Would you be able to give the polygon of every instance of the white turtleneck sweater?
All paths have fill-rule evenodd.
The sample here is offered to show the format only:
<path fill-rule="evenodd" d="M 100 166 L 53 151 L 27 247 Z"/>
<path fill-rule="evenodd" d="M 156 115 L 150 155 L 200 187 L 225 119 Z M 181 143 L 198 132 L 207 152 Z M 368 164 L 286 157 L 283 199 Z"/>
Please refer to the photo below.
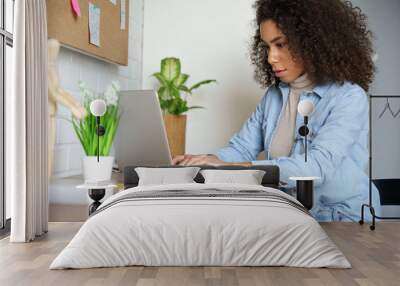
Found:
<path fill-rule="evenodd" d="M 270 158 L 287 157 L 290 155 L 292 147 L 294 142 L 297 111 L 298 104 L 301 93 L 306 90 L 312 90 L 313 84 L 308 77 L 307 74 L 304 74 L 289 84 L 290 88 L 288 99 L 282 115 L 281 116 L 277 129 L 271 143 L 269 152 Z"/>

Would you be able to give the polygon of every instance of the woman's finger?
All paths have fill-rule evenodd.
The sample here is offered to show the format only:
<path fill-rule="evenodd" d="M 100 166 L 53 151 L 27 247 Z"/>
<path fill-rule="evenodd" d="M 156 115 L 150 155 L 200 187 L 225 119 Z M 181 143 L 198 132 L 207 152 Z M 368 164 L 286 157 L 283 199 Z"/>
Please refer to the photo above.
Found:
<path fill-rule="evenodd" d="M 189 165 L 193 165 L 195 161 L 196 161 L 199 155 L 188 155 L 190 156 L 185 156 L 185 157 L 180 163 L 180 165 L 189 166 Z"/>
<path fill-rule="evenodd" d="M 183 162 L 194 156 L 195 155 L 188 154 L 184 154 L 186 155 L 179 155 L 175 157 L 174 156 L 173 164 L 181 165 L 182 163 Z"/>
<path fill-rule="evenodd" d="M 205 155 L 202 155 L 192 159 L 190 162 L 191 165 L 213 165 L 213 160 L 209 157 Z"/>
<path fill-rule="evenodd" d="M 176 155 L 178 156 L 174 156 L 174 158 L 172 160 L 172 165 L 176 165 L 180 163 L 185 157 L 185 155 Z"/>

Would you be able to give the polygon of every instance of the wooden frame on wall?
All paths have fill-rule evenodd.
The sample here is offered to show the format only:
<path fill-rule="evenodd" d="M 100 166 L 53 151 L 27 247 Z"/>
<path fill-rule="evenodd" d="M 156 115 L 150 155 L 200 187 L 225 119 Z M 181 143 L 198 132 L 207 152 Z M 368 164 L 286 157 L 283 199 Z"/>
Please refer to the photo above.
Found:
<path fill-rule="evenodd" d="M 78 0 L 81 12 L 81 17 L 74 16 L 71 6 L 70 0 L 47 0 L 48 37 L 57 39 L 62 45 L 79 51 L 85 54 L 92 55 L 103 60 L 121 65 L 128 65 L 128 50 L 129 28 L 129 0 L 125 0 L 125 30 L 120 30 L 120 18 L 121 0 L 116 1 L 116 6 L 109 0 L 91 0 L 91 2 L 101 8 L 100 21 L 100 47 L 89 43 L 89 37 L 88 10 L 89 4 L 89 0 Z"/>

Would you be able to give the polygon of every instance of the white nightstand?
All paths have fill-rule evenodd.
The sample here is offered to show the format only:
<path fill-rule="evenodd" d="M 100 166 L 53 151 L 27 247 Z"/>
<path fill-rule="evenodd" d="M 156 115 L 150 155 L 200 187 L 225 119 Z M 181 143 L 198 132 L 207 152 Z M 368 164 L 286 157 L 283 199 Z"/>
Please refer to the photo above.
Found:
<path fill-rule="evenodd" d="M 300 201 L 309 211 L 313 206 L 313 184 L 315 180 L 319 180 L 321 178 L 319 177 L 314 176 L 311 176 L 307 177 L 289 177 L 290 180 L 292 180 L 296 181 L 296 196 L 298 201 Z"/>
<path fill-rule="evenodd" d="M 89 197 L 94 201 L 89 207 L 89 217 L 93 212 L 97 211 L 96 210 L 101 204 L 100 200 L 104 197 L 106 190 L 107 189 L 111 188 L 115 188 L 118 186 L 111 181 L 107 182 L 104 182 L 96 184 L 87 184 L 89 183 L 79 185 L 75 188 L 80 189 L 87 189 Z"/>

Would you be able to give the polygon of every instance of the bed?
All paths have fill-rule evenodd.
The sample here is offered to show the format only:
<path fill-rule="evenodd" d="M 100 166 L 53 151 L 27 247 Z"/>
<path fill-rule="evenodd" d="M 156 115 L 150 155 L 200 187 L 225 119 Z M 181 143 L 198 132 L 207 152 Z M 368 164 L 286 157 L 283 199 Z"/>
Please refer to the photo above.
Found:
<path fill-rule="evenodd" d="M 261 185 L 205 183 L 201 175 L 197 175 L 193 183 L 137 186 L 139 179 L 134 167 L 126 167 L 124 181 L 126 189 L 108 198 L 86 222 L 72 240 L 50 265 L 50 269 L 109 267 L 137 265 L 152 266 L 276 266 L 350 268 L 350 264 L 343 254 L 330 239 L 317 222 L 299 202 L 291 196 L 279 190 L 279 169 L 275 166 L 255 166 L 247 168 L 265 170 Z M 213 169 L 203 165 L 201 169 Z M 226 166 L 222 169 L 238 169 Z"/>

